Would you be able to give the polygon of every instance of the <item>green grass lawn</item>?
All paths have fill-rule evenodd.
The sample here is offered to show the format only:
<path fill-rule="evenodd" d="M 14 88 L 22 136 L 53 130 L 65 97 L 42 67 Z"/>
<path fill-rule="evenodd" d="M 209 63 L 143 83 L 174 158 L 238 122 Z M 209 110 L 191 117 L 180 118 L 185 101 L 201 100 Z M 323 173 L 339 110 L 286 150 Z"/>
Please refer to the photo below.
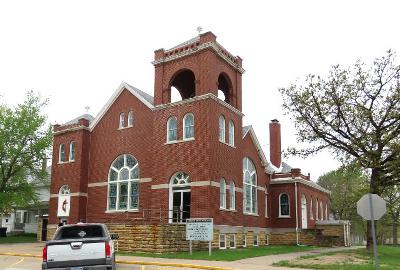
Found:
<path fill-rule="evenodd" d="M 298 252 L 311 250 L 317 247 L 303 246 L 261 246 L 259 247 L 253 247 L 232 249 L 220 250 L 212 250 L 212 256 L 208 256 L 208 251 L 193 251 L 193 254 L 191 255 L 187 252 L 170 253 L 158 254 L 153 253 L 125 252 L 118 252 L 119 255 L 125 255 L 146 257 L 165 258 L 185 259 L 202 260 L 227 261 L 232 261 L 249 258 L 268 255 L 288 253 L 294 252 Z"/>
<path fill-rule="evenodd" d="M 336 270 L 370 270 L 374 269 L 373 264 L 373 253 L 368 251 L 364 248 L 356 250 L 352 250 L 340 252 L 335 252 L 316 255 L 306 256 L 290 261 L 285 260 L 274 264 L 276 266 L 281 266 L 297 268 L 317 269 Z M 378 246 L 378 253 L 379 269 L 384 270 L 400 270 L 400 246 Z M 342 259 L 342 261 L 338 260 L 335 263 L 335 258 Z"/>
<path fill-rule="evenodd" d="M 29 243 L 36 242 L 37 240 L 37 235 L 35 234 L 19 234 L 21 235 L 16 235 L 4 237 L 0 237 L 0 244 L 17 243 Z"/>

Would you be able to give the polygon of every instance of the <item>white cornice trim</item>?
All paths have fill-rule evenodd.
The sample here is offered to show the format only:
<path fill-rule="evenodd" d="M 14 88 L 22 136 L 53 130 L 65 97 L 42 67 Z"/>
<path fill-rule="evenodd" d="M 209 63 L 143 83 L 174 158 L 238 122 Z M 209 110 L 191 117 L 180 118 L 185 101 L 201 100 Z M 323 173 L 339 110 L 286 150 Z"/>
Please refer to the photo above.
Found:
<path fill-rule="evenodd" d="M 270 182 L 270 184 L 278 184 L 295 183 L 295 182 L 303 184 L 307 186 L 311 187 L 328 194 L 332 194 L 330 193 L 332 192 L 324 188 L 310 180 L 304 180 L 303 178 L 299 177 L 292 178 L 290 177 L 284 177 L 286 178 L 272 179 Z"/>
<path fill-rule="evenodd" d="M 87 127 L 82 125 L 78 126 L 76 126 L 71 128 L 67 128 L 59 131 L 53 132 L 53 135 L 58 135 L 69 132 L 81 130 L 86 130 L 90 131 L 91 130 Z"/>
<path fill-rule="evenodd" d="M 217 102 L 230 110 L 240 116 L 244 116 L 244 114 L 240 111 L 231 105 L 223 101 L 211 93 L 209 93 L 202 95 L 193 97 L 193 98 L 186 99 L 179 101 L 171 103 L 162 104 L 155 106 L 153 110 L 161 110 L 167 108 L 178 106 L 189 103 L 207 99 L 211 99 Z"/>
<path fill-rule="evenodd" d="M 71 198 L 72 197 L 75 197 L 80 196 L 87 197 L 88 195 L 87 193 L 79 192 L 73 192 L 75 193 L 70 193 Z M 50 198 L 58 198 L 59 196 L 58 192 L 57 194 L 50 194 Z"/>
<path fill-rule="evenodd" d="M 242 74 L 246 71 L 241 67 L 240 68 L 239 64 L 235 63 L 228 57 L 224 54 L 223 53 L 223 49 L 215 42 L 211 41 L 199 45 L 193 48 L 174 54 L 170 56 L 164 57 L 154 61 L 152 63 L 154 66 L 181 58 L 207 49 L 211 49 L 220 57 L 224 60 L 236 70 L 240 73 Z"/>

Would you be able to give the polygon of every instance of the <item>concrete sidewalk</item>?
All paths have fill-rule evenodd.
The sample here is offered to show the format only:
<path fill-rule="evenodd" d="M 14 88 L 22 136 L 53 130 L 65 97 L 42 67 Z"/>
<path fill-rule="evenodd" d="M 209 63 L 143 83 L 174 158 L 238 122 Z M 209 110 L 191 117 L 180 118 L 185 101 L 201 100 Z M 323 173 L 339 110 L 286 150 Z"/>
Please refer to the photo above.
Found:
<path fill-rule="evenodd" d="M 360 247 L 352 247 L 350 248 L 341 247 L 337 248 L 323 248 L 309 251 L 266 256 L 257 257 L 229 262 L 199 260 L 177 259 L 156 258 L 133 256 L 129 256 L 117 255 L 117 261 L 130 261 L 152 263 L 156 263 L 185 264 L 203 266 L 209 266 L 234 269 L 251 270 L 293 270 L 293 268 L 275 267 L 271 265 L 274 263 L 283 260 L 290 260 L 302 256 L 337 251 L 359 248 Z M 0 253 L 12 253 L 41 255 L 44 243 L 20 243 L 16 244 L 0 244 Z"/>

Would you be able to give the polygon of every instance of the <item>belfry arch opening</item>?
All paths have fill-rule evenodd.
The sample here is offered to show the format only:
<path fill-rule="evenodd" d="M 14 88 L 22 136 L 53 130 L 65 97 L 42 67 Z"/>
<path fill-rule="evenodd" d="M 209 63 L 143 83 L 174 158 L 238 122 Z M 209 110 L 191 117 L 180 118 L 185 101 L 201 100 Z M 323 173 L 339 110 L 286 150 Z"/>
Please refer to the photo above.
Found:
<path fill-rule="evenodd" d="M 218 78 L 218 98 L 230 104 L 231 104 L 232 98 L 232 86 L 231 82 L 229 78 L 225 73 L 221 73 Z"/>
<path fill-rule="evenodd" d="M 185 69 L 177 72 L 173 77 L 170 84 L 171 98 L 171 102 L 174 102 L 194 97 L 195 95 L 195 77 L 194 73 L 190 70 L 189 69 Z"/>

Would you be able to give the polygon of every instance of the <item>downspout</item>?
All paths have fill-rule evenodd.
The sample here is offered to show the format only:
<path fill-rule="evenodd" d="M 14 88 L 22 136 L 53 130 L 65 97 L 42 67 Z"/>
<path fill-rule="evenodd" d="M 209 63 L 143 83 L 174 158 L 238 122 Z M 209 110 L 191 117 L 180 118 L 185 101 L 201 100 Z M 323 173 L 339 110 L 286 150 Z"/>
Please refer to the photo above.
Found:
<path fill-rule="evenodd" d="M 299 234 L 298 230 L 299 232 L 298 219 L 298 196 L 297 181 L 295 181 L 295 205 L 296 205 L 295 209 L 296 225 L 296 244 L 299 245 Z"/>

